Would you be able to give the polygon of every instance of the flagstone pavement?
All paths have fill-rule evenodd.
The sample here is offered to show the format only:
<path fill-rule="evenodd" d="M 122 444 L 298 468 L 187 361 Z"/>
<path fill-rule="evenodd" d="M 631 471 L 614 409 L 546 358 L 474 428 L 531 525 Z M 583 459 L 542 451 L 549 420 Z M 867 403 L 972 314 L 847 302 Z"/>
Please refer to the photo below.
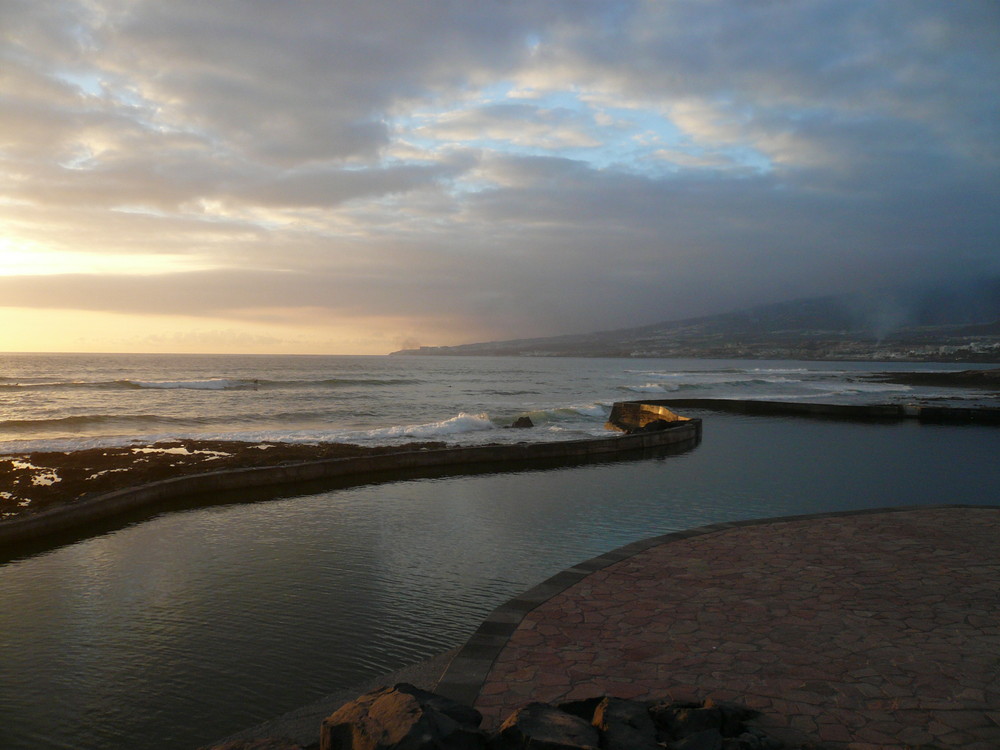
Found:
<path fill-rule="evenodd" d="M 438 691 L 475 704 L 491 727 L 527 700 L 557 702 L 605 694 L 638 699 L 701 700 L 710 697 L 741 702 L 763 712 L 759 726 L 778 739 L 846 750 L 918 747 L 1000 749 L 1000 507 L 933 506 L 720 524 L 639 542 L 570 569 L 496 610 L 458 655 L 438 684 Z"/>

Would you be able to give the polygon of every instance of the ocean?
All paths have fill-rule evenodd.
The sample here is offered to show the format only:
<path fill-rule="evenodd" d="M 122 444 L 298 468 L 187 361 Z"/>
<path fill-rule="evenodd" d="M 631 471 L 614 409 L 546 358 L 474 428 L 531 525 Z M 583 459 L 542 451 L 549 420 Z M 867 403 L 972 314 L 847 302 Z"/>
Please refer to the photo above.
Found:
<path fill-rule="evenodd" d="M 0 748 L 195 748 L 320 696 L 461 644 L 494 607 L 567 566 L 637 539 L 718 521 L 901 505 L 949 503 L 996 504 L 1000 495 L 1000 431 L 990 426 L 862 423 L 680 411 L 705 420 L 702 444 L 680 455 L 515 472 L 454 473 L 288 492 L 277 498 L 227 498 L 225 503 L 169 513 L 0 565 Z M 270 441 L 394 444 L 427 439 L 457 444 L 567 439 L 604 434 L 603 424 L 613 401 L 647 397 L 747 398 L 845 403 L 997 404 L 995 393 L 943 388 L 918 388 L 879 382 L 865 376 L 886 371 L 967 369 L 960 365 L 624 359 L 103 355 L 24 355 L 0 355 L 0 454 L 37 450 L 62 450 L 184 437 Z M 524 414 L 537 425 L 531 430 L 502 429 Z"/>
<path fill-rule="evenodd" d="M 613 401 L 637 398 L 693 397 L 831 401 L 847 403 L 900 402 L 927 399 L 976 404 L 992 394 L 912 387 L 863 380 L 865 373 L 894 370 L 963 369 L 954 365 L 742 361 L 436 357 L 408 357 L 16 354 L 0 356 L 0 451 L 61 450 L 181 437 L 296 442 L 347 441 L 365 444 L 389 444 L 432 439 L 464 444 L 513 440 L 556 440 L 600 434 Z M 529 435 L 505 433 L 501 428 L 525 414 L 540 428 Z"/>

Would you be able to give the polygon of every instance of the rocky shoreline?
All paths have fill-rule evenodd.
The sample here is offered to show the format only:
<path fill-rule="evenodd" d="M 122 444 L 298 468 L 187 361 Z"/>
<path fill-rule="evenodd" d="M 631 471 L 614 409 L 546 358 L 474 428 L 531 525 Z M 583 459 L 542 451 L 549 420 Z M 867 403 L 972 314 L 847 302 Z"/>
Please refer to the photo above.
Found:
<path fill-rule="evenodd" d="M 39 512 L 76 503 L 89 497 L 176 477 L 229 469 L 255 468 L 318 460 L 365 457 L 395 452 L 437 449 L 446 446 L 440 442 L 422 442 L 396 446 L 361 446 L 344 443 L 299 444 L 271 442 L 265 443 L 180 439 L 144 444 L 93 448 L 67 452 L 35 452 L 0 455 L 0 522 L 26 517 Z"/>
<path fill-rule="evenodd" d="M 776 750 L 813 747 L 798 743 L 790 745 L 770 736 L 753 724 L 760 713 L 738 704 L 708 700 L 699 702 L 637 701 L 602 695 L 555 705 L 528 701 L 508 717 L 496 731 L 483 731 L 483 716 L 472 707 L 404 682 L 376 689 L 345 704 L 321 722 L 315 739 L 304 744 L 284 737 L 264 737 L 225 741 L 209 750 L 344 750 L 607 750 Z"/>

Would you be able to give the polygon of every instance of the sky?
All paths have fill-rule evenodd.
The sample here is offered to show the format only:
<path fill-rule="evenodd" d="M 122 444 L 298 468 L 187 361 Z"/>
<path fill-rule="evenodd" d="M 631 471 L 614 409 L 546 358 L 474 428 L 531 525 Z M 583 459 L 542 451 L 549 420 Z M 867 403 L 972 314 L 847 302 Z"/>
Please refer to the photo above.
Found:
<path fill-rule="evenodd" d="M 402 348 L 609 330 L 817 295 L 874 290 L 893 284 L 1000 275 L 1000 4 L 994 0 L 419 0 L 0 0 L 0 351 L 82 351 L 382 354 Z"/>

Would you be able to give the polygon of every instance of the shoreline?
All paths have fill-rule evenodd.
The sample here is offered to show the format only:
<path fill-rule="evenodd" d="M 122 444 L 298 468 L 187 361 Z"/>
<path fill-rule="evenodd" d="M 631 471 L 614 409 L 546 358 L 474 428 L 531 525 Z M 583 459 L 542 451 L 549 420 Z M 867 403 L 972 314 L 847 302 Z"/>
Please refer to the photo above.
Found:
<path fill-rule="evenodd" d="M 7 492 L 0 494 L 0 522 L 26 517 L 53 508 L 72 504 L 96 496 L 175 477 L 224 470 L 272 466 L 276 464 L 359 457 L 395 452 L 443 448 L 444 442 L 413 442 L 398 446 L 363 446 L 347 443 L 322 442 L 314 444 L 217 440 L 183 438 L 67 451 L 22 451 L 0 455 L 0 483 Z"/>

